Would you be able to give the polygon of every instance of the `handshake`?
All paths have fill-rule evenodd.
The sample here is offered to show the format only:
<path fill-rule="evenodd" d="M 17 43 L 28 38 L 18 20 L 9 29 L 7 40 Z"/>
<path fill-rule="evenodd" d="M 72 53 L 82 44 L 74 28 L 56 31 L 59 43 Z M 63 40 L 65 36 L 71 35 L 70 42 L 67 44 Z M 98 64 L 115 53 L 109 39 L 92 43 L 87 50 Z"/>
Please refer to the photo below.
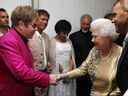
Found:
<path fill-rule="evenodd" d="M 67 74 L 65 73 L 61 74 L 50 74 L 49 76 L 50 80 L 49 80 L 51 85 L 57 85 L 58 81 L 62 80 L 63 79 L 67 78 Z"/>

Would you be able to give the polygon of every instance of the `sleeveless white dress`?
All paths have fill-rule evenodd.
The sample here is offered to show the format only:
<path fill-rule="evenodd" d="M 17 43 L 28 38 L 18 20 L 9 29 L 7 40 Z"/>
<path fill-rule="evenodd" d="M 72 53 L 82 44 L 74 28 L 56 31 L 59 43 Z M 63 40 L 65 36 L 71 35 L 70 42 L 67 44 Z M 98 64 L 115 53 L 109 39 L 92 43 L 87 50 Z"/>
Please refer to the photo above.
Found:
<path fill-rule="evenodd" d="M 55 60 L 56 58 L 56 63 L 54 68 L 52 72 L 52 73 L 56 74 L 60 73 L 59 68 L 60 70 L 60 64 L 63 68 L 63 72 L 65 72 L 69 71 L 70 67 L 69 61 L 72 53 L 72 49 L 71 45 L 68 41 L 64 43 L 62 43 L 56 40 L 56 44 L 55 42 L 56 46 L 55 51 L 56 55 Z M 71 79 L 72 80 L 63 80 L 58 82 L 60 83 L 56 86 L 52 86 L 52 84 L 49 89 L 49 96 L 76 96 L 76 87 L 75 80 Z"/>

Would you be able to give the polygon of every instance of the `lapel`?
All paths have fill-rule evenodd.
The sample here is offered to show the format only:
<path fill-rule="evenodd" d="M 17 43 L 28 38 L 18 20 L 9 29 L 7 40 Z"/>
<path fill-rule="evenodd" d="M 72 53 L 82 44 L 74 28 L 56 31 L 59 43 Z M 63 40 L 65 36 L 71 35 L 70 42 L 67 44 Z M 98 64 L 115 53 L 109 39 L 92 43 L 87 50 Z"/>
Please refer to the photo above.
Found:
<path fill-rule="evenodd" d="M 124 57 L 126 57 L 128 49 L 128 42 L 127 45 L 126 43 L 124 47 L 121 55 L 118 63 L 118 70 L 120 70 L 120 67 L 125 65 L 122 65 L 124 61 L 122 60 L 127 59 Z"/>

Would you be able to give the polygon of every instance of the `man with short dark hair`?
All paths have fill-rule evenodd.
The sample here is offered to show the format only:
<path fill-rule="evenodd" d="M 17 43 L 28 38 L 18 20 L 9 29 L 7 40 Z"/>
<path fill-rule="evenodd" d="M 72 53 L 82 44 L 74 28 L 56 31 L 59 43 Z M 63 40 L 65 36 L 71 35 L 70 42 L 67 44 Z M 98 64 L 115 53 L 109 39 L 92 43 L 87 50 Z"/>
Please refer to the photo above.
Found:
<path fill-rule="evenodd" d="M 72 42 L 74 48 L 75 54 L 76 67 L 79 67 L 86 58 L 88 55 L 90 51 L 93 46 L 93 43 L 91 41 L 92 38 L 91 33 L 89 30 L 91 21 L 92 21 L 92 17 L 88 14 L 84 14 L 86 15 L 81 16 L 80 22 L 81 28 L 80 30 L 70 35 L 69 37 Z M 87 76 L 79 77 L 77 80 L 77 96 L 90 96 L 91 85 L 91 81 L 89 75 L 85 75 Z"/>
<path fill-rule="evenodd" d="M 34 67 L 37 71 L 38 70 L 45 72 L 48 72 L 49 70 L 49 68 L 50 64 L 48 63 L 49 47 L 49 37 L 45 31 L 44 33 L 44 31 L 47 26 L 49 18 L 50 17 L 48 12 L 46 10 L 42 9 L 39 9 L 35 12 L 37 12 L 38 16 L 34 23 L 37 28 L 37 29 L 34 34 L 32 38 L 32 39 L 29 40 L 28 44 L 33 56 L 34 61 L 33 65 L 34 63 Z M 43 88 L 36 87 L 35 90 L 35 96 L 47 96 L 47 90 L 45 89 L 41 89 Z"/>
<path fill-rule="evenodd" d="M 9 28 L 9 17 L 5 9 L 4 8 L 0 8 L 0 36 L 2 36 L 6 33 Z"/>
<path fill-rule="evenodd" d="M 128 89 L 128 9 L 126 8 L 127 7 L 123 5 L 125 4 L 121 2 L 123 1 L 124 2 L 125 0 L 119 0 L 114 4 L 113 8 L 113 12 L 115 12 L 117 14 L 115 18 L 115 23 L 117 27 L 117 30 L 118 32 L 126 35 L 123 42 L 123 47 L 124 47 L 118 63 L 117 74 L 117 83 L 122 93 L 123 96 L 124 92 Z M 127 5 L 128 7 L 128 2 Z"/>

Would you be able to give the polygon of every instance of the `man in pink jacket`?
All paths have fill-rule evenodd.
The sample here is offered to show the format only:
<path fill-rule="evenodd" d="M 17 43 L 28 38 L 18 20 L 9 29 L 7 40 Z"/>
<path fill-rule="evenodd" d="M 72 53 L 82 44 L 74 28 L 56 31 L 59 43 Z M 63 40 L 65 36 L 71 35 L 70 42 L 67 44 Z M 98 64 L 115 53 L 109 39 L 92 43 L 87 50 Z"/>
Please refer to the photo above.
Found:
<path fill-rule="evenodd" d="M 33 61 L 31 53 L 27 45 L 28 38 L 31 38 L 33 35 L 35 31 L 34 25 L 34 21 L 37 15 L 33 9 L 29 6 L 19 6 L 12 12 L 11 21 L 12 19 L 12 24 L 13 28 L 10 29 L 4 36 L 0 38 L 0 96 L 33 96 L 33 87 L 37 86 L 40 87 L 44 88 L 48 86 L 50 84 L 55 84 L 56 82 L 56 76 L 54 75 L 49 75 L 46 73 L 41 72 L 33 69 Z"/>

